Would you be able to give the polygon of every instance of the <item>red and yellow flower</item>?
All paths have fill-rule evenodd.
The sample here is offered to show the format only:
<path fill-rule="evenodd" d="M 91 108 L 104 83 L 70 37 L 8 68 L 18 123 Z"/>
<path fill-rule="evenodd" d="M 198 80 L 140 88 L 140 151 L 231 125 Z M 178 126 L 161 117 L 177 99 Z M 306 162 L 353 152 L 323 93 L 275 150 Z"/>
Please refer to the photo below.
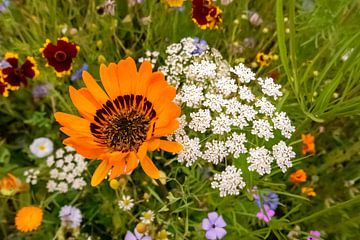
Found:
<path fill-rule="evenodd" d="M 221 12 L 222 12 L 220 8 L 214 4 L 212 0 L 192 0 L 192 20 L 202 29 L 207 29 L 207 28 L 211 29 L 218 28 L 218 27 L 222 21 Z"/>
<path fill-rule="evenodd" d="M 80 50 L 80 47 L 74 43 L 70 42 L 67 37 L 63 37 L 57 40 L 56 46 L 48 39 L 46 41 L 43 48 L 39 49 L 45 59 L 47 60 L 47 64 L 53 67 L 58 77 L 69 75 L 71 71 L 73 60 L 77 55 Z"/>
<path fill-rule="evenodd" d="M 4 59 L 7 62 L 8 66 L 0 69 L 0 93 L 5 96 L 9 95 L 8 94 L 9 90 L 17 90 L 22 85 L 27 86 L 28 82 L 28 79 L 33 79 L 39 75 L 39 73 L 35 59 L 32 57 L 27 57 L 25 61 L 21 66 L 19 63 L 19 59 L 17 54 L 9 52 L 5 54 Z"/>
<path fill-rule="evenodd" d="M 176 153 L 182 150 L 182 144 L 165 140 L 162 137 L 173 133 L 179 126 L 178 118 L 181 111 L 180 107 L 173 102 L 176 94 L 176 89 L 168 84 L 161 72 L 152 72 L 152 68 L 149 62 L 142 63 L 138 72 L 133 58 L 122 59 L 118 64 L 112 63 L 107 66 L 102 64 L 100 68 L 101 81 L 105 91 L 100 87 L 88 72 L 83 71 L 83 79 L 86 87 L 78 90 L 70 86 L 70 96 L 72 101 L 82 117 L 60 112 L 55 113 L 55 118 L 62 126 L 61 130 L 70 137 L 64 140 L 64 144 L 71 146 L 80 154 L 89 159 L 98 159 L 102 161 L 94 173 L 91 182 L 93 186 L 99 185 L 111 170 L 110 180 L 124 174 L 130 173 L 140 164 L 147 175 L 155 179 L 160 178 L 160 172 L 151 159 L 147 156 L 147 152 L 161 149 L 169 152 Z"/>
<path fill-rule="evenodd" d="M 266 54 L 262 52 L 258 52 L 256 56 L 256 60 L 260 65 L 261 67 L 266 66 L 268 66 L 271 62 L 273 59 L 273 55 L 271 53 L 267 54 Z"/>

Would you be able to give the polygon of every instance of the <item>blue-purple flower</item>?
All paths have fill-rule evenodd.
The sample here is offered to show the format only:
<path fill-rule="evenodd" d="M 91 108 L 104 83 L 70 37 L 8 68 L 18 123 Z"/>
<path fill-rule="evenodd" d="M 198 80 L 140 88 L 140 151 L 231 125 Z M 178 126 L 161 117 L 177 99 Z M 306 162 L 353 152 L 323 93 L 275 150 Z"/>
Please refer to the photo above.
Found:
<path fill-rule="evenodd" d="M 226 223 L 221 215 L 220 217 L 217 212 L 211 212 L 209 213 L 208 214 L 208 218 L 204 218 L 202 221 L 202 227 L 205 231 L 206 229 L 206 237 L 208 240 L 212 240 L 221 239 L 225 236 L 227 232 L 226 231 L 224 228 L 226 225 Z"/>
<path fill-rule="evenodd" d="M 81 68 L 80 68 L 76 70 L 75 71 L 71 76 L 71 80 L 74 81 L 80 79 L 81 79 L 83 71 L 87 71 L 88 69 L 88 65 L 85 63 L 84 63 Z"/>
<path fill-rule="evenodd" d="M 125 240 L 151 240 L 153 239 L 149 236 L 143 235 L 145 234 L 139 233 L 135 228 L 134 231 L 135 232 L 127 231 L 127 233 L 124 239 Z"/>
<path fill-rule="evenodd" d="M 8 7 L 10 4 L 10 0 L 3 0 L 1 4 L 0 5 L 0 12 L 4 12 Z"/>
<path fill-rule="evenodd" d="M 49 84 L 38 84 L 40 85 L 35 85 L 32 89 L 32 95 L 34 99 L 38 99 L 46 97 L 49 92 L 49 91 L 51 87 L 51 85 Z"/>
<path fill-rule="evenodd" d="M 311 230 L 309 233 L 308 237 L 307 235 L 307 240 L 320 240 L 321 233 L 320 232 L 315 230 Z"/>
<path fill-rule="evenodd" d="M 206 41 L 202 39 L 197 38 L 199 37 L 195 37 L 193 38 L 194 42 L 193 42 L 196 47 L 196 48 L 192 53 L 192 54 L 197 55 L 197 54 L 199 55 L 203 53 L 204 51 L 208 49 L 208 45 Z"/>
<path fill-rule="evenodd" d="M 263 205 L 267 205 L 269 206 L 271 210 L 276 210 L 278 206 L 279 202 L 279 198 L 277 193 L 269 191 L 265 191 L 259 195 L 258 194 L 254 194 L 254 200 L 257 205 L 259 208 Z"/>
<path fill-rule="evenodd" d="M 77 208 L 72 206 L 66 205 L 62 207 L 60 211 L 59 216 L 63 225 L 66 227 L 71 228 L 76 228 L 80 226 L 82 219 L 81 211 Z"/>

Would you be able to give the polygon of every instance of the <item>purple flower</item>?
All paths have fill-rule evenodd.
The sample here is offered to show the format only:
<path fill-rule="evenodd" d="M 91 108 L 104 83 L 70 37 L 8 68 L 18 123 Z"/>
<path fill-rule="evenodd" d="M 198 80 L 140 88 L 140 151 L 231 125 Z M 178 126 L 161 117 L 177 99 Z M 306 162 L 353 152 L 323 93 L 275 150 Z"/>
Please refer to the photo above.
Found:
<path fill-rule="evenodd" d="M 313 230 L 312 229 L 309 233 L 308 238 L 307 236 L 307 240 L 320 240 L 320 235 L 321 235 L 319 231 Z"/>
<path fill-rule="evenodd" d="M 127 231 L 127 233 L 124 239 L 125 240 L 151 240 L 153 239 L 149 236 L 145 236 L 145 235 L 140 233 L 135 229 L 134 228 L 134 233 L 133 233 L 129 231 Z"/>
<path fill-rule="evenodd" d="M 82 76 L 83 71 L 84 71 L 88 70 L 88 66 L 85 62 L 82 67 L 76 70 L 75 71 L 71 76 L 71 80 L 74 81 L 80 79 Z"/>
<path fill-rule="evenodd" d="M 206 237 L 208 240 L 212 240 L 221 239 L 225 236 L 227 232 L 226 231 L 224 228 L 226 225 L 226 224 L 222 216 L 219 216 L 218 213 L 214 212 L 210 212 L 209 214 L 208 212 L 208 218 L 204 218 L 202 221 L 202 227 L 205 231 L 206 229 Z"/>
<path fill-rule="evenodd" d="M 59 216 L 61 220 L 63 225 L 70 228 L 76 228 L 80 226 L 82 220 L 82 216 L 80 210 L 77 208 L 72 206 L 66 205 L 62 207 L 60 211 Z"/>
<path fill-rule="evenodd" d="M 201 39 L 200 39 L 197 37 L 193 38 L 194 41 L 193 42 L 196 47 L 196 49 L 191 53 L 195 55 L 196 54 L 200 55 L 201 54 L 206 50 L 207 50 L 208 46 L 207 42 L 205 40 Z"/>
<path fill-rule="evenodd" d="M 32 92 L 33 98 L 37 99 L 41 98 L 46 97 L 51 87 L 51 85 L 49 84 L 38 84 L 40 85 L 36 85 L 32 88 Z"/>
<path fill-rule="evenodd" d="M 259 220 L 264 220 L 265 222 L 269 222 L 274 215 L 275 215 L 275 211 L 271 209 L 268 205 L 265 204 L 263 207 L 263 208 L 260 208 L 260 211 L 256 214 L 258 215 L 256 215 Z M 263 209 L 264 207 L 265 212 L 265 214 L 263 210 Z"/>
<path fill-rule="evenodd" d="M 4 69 L 7 68 L 12 67 L 10 63 L 5 60 L 1 60 L 0 63 L 0 69 Z"/>
<path fill-rule="evenodd" d="M 1 5 L 0 3 L 0 12 L 4 12 L 8 7 L 10 5 L 10 1 L 8 0 L 3 0 L 2 3 Z"/>
<path fill-rule="evenodd" d="M 269 206 L 271 210 L 276 210 L 276 207 L 277 209 L 279 202 L 279 198 L 277 193 L 269 191 L 266 191 L 260 194 L 260 195 L 254 194 L 255 203 L 257 204 L 259 208 L 263 205 L 267 205 Z M 261 197 L 259 196 L 261 195 Z"/>

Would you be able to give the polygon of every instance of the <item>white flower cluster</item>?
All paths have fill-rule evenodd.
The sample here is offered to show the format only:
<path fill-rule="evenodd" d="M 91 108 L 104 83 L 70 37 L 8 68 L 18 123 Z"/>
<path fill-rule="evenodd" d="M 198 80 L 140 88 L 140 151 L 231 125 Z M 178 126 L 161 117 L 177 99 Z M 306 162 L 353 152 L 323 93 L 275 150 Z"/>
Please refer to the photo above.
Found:
<path fill-rule="evenodd" d="M 32 185 L 36 185 L 38 181 L 38 175 L 40 174 L 40 170 L 38 169 L 30 169 L 25 171 L 24 170 L 24 175 L 26 178 L 26 183 L 28 183 Z"/>
<path fill-rule="evenodd" d="M 213 181 L 211 182 L 211 186 L 213 189 L 217 189 L 216 188 L 220 190 L 220 197 L 224 197 L 228 195 L 239 195 L 241 188 L 242 190 L 245 186 L 245 181 L 244 183 L 242 176 L 241 178 L 242 171 L 233 166 L 227 166 L 225 170 L 219 174 L 215 174 L 214 177 Z"/>
<path fill-rule="evenodd" d="M 257 78 L 254 72 L 243 64 L 232 67 L 225 61 L 217 50 L 208 47 L 200 51 L 196 51 L 198 43 L 191 38 L 184 38 L 179 42 L 171 45 L 166 49 L 167 56 L 165 60 L 165 65 L 160 67 L 170 84 L 176 87 L 178 92 L 176 101 L 183 106 L 183 114 L 180 118 L 180 127 L 173 136 L 175 140 L 183 144 L 184 150 L 178 154 L 178 160 L 187 166 L 191 166 L 196 161 L 202 159 L 210 163 L 217 165 L 229 160 L 235 161 L 240 158 L 248 162 L 250 171 L 255 171 L 262 175 L 271 173 L 272 163 L 276 163 L 282 171 L 286 171 L 291 165 L 291 159 L 295 157 L 293 150 L 285 144 L 282 138 L 290 138 L 295 130 L 285 112 L 279 112 L 274 101 L 282 96 L 281 85 L 275 83 L 272 78 Z M 221 190 L 225 194 L 225 190 Z"/>
<path fill-rule="evenodd" d="M 66 193 L 71 189 L 77 190 L 81 190 L 87 184 L 82 176 L 83 172 L 86 170 L 87 164 L 83 156 L 76 153 L 73 148 L 66 146 L 65 148 L 61 148 L 56 150 L 55 154 L 48 157 L 46 161 L 49 168 L 51 168 L 50 173 L 50 178 L 47 184 L 47 188 L 49 192 L 53 192 L 57 191 L 62 193 Z"/>
<path fill-rule="evenodd" d="M 145 57 L 140 57 L 138 60 L 139 63 L 141 63 L 145 61 L 147 61 L 151 63 L 153 68 L 156 64 L 158 59 L 159 53 L 158 51 L 154 51 L 152 52 L 148 50 L 145 53 Z"/>

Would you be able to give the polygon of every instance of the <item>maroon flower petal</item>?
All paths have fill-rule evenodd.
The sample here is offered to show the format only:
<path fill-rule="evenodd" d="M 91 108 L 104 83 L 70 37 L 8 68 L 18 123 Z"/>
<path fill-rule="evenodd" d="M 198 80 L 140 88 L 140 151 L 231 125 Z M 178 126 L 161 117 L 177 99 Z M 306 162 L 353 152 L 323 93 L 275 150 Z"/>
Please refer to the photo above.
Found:
<path fill-rule="evenodd" d="M 23 65 L 21 67 L 22 73 L 23 73 L 25 77 L 32 78 L 34 78 L 36 73 L 35 72 L 33 69 L 34 65 L 35 66 L 31 61 L 27 59 Z"/>
<path fill-rule="evenodd" d="M 6 58 L 8 59 L 4 59 L 14 68 L 17 68 L 18 66 L 18 59 L 16 58 Z"/>

